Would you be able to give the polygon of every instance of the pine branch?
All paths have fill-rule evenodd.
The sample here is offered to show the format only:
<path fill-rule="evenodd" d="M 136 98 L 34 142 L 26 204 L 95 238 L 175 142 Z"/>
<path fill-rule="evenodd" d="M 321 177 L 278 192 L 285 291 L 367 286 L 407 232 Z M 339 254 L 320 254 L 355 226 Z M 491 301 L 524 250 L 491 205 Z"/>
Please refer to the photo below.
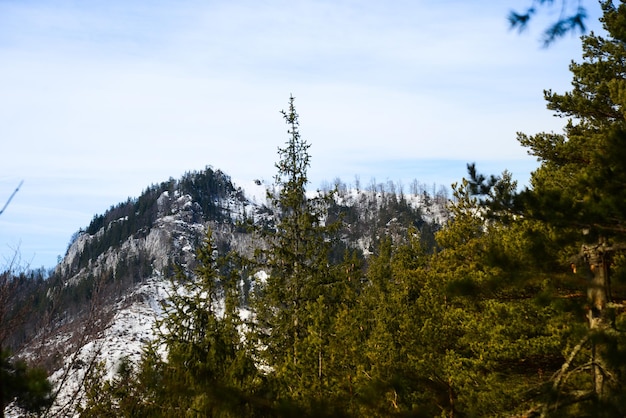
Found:
<path fill-rule="evenodd" d="M 558 391 L 561 384 L 564 378 L 574 359 L 589 339 L 591 336 L 587 335 L 571 350 L 570 354 L 566 360 L 561 367 L 561 370 L 557 371 L 553 378 L 554 380 L 553 386 L 553 390 Z"/>
<path fill-rule="evenodd" d="M 586 29 L 585 22 L 587 18 L 586 8 L 582 6 L 581 0 L 576 1 L 577 7 L 573 8 L 569 0 L 561 0 L 561 8 L 558 19 L 543 32 L 542 41 L 544 47 L 548 47 L 558 39 L 569 33 L 573 33 L 577 30 L 581 33 L 585 33 Z M 528 8 L 522 12 L 511 11 L 508 16 L 508 19 L 511 29 L 516 29 L 521 33 L 527 28 L 530 21 L 533 20 L 540 7 L 545 6 L 552 6 L 555 0 L 533 0 Z"/>

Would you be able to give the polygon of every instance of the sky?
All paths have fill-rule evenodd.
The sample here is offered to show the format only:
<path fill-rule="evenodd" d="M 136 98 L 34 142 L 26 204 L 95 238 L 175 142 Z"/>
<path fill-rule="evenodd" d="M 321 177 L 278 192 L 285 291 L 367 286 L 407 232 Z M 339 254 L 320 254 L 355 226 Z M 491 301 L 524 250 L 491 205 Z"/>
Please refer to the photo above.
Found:
<path fill-rule="evenodd" d="M 0 208 L 22 180 L 22 186 L 0 217 L 0 267 L 52 268 L 65 253 L 71 236 L 113 205 L 139 195 L 147 187 L 209 166 L 223 171 L 242 187 L 256 179 L 272 182 L 278 150 L 289 138 L 280 110 L 287 108 L 290 95 L 294 95 L 302 137 L 311 144 L 310 189 L 339 178 L 348 183 L 395 182 L 407 185 L 414 181 L 448 187 L 466 175 L 466 163 L 476 162 L 481 172 L 498 174 L 507 169 L 520 184 L 526 184 L 537 163 L 516 140 L 516 133 L 560 132 L 565 122 L 546 110 L 543 89 L 566 92 L 570 87 L 569 63 L 582 57 L 579 36 L 567 36 L 548 48 L 541 47 L 540 32 L 559 12 L 547 8 L 523 34 L 509 30 L 506 17 L 511 9 L 522 10 L 530 3 L 525 0 L 500 1 L 434 0 L 87 0 L 0 0 Z M 589 30 L 600 30 L 598 4 L 587 1 Z"/>

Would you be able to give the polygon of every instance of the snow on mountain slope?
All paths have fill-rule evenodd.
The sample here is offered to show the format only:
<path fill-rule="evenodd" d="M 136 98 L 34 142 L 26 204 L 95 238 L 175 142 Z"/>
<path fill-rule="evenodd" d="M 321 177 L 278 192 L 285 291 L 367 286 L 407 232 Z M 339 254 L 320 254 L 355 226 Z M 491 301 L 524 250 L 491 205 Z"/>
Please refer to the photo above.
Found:
<path fill-rule="evenodd" d="M 163 314 L 161 303 L 166 299 L 171 287 L 169 282 L 160 277 L 151 277 L 143 283 L 138 285 L 114 305 L 111 310 L 112 315 L 107 324 L 73 353 L 66 357 L 61 368 L 51 375 L 51 381 L 55 383 L 57 392 L 56 402 L 50 412 L 52 416 L 76 416 L 76 408 L 81 402 L 83 395 L 83 386 L 84 380 L 89 371 L 100 363 L 104 365 L 105 379 L 112 379 L 117 371 L 122 360 L 126 359 L 133 363 L 139 362 L 144 345 L 155 338 L 155 323 Z"/>
<path fill-rule="evenodd" d="M 86 257 L 112 229 L 130 222 L 129 216 L 117 216 L 93 233 L 81 232 L 68 249 L 66 256 L 57 268 L 56 274 L 63 279 L 60 286 L 49 290 L 51 300 L 60 293 L 70 291 L 92 279 L 94 291 L 101 289 L 103 294 L 100 302 L 83 308 L 82 317 L 63 316 L 50 332 L 43 333 L 38 343 L 30 346 L 23 354 L 32 358 L 49 357 L 56 370 L 51 377 L 59 392 L 52 412 L 54 416 L 74 416 L 83 394 L 84 377 L 96 363 L 105 362 L 105 377 L 112 379 L 123 358 L 135 362 L 139 360 L 145 344 L 155 338 L 155 322 L 164 314 L 162 305 L 169 293 L 176 291 L 166 277 L 174 263 L 192 269 L 195 264 L 195 249 L 203 242 L 210 227 L 216 245 L 248 255 L 262 243 L 258 237 L 236 226 L 236 221 L 247 219 L 255 222 L 273 220 L 271 211 L 263 207 L 267 201 L 266 184 L 260 180 L 245 184 L 245 200 L 241 195 L 219 199 L 219 209 L 228 216 L 208 221 L 200 205 L 188 194 L 181 193 L 178 189 L 163 191 L 156 195 L 156 217 L 150 227 L 132 232 L 118 244 L 103 249 L 92 257 Z M 384 217 L 381 228 L 388 232 L 395 229 L 406 232 L 393 210 L 382 213 L 381 208 L 388 210 L 390 193 L 383 190 L 359 191 L 348 189 L 334 195 L 337 204 L 354 210 L 354 230 L 360 230 L 377 216 Z M 408 207 L 419 208 L 422 218 L 428 222 L 443 223 L 447 218 L 447 198 L 431 198 L 425 194 L 402 196 Z M 366 256 L 375 238 L 371 236 L 349 237 L 351 244 L 361 249 Z M 105 284 L 100 286 L 96 280 L 103 280 Z M 242 310 L 243 316 L 250 313 Z"/>
<path fill-rule="evenodd" d="M 191 270 L 195 264 L 195 249 L 205 240 L 207 231 L 211 229 L 214 242 L 244 253 L 254 247 L 254 238 L 248 233 L 236 230 L 235 223 L 247 211 L 246 215 L 254 218 L 258 204 L 236 198 L 219 200 L 220 210 L 227 215 L 227 221 L 207 220 L 201 208 L 190 195 L 175 190 L 162 192 L 156 200 L 156 217 L 150 228 L 131 233 L 128 238 L 118 244 L 105 249 L 92 258 L 85 259 L 85 254 L 93 253 L 95 248 L 101 248 L 100 242 L 111 229 L 129 221 L 127 217 L 116 218 L 91 235 L 85 231 L 77 235 L 55 273 L 62 279 L 57 286 L 48 290 L 48 299 L 57 301 L 62 294 L 71 295 L 87 283 L 92 289 L 91 301 L 76 315 L 62 314 L 28 347 L 21 353 L 22 357 L 45 359 L 55 370 L 49 379 L 55 384 L 56 400 L 50 414 L 54 416 L 74 416 L 84 394 L 84 379 L 88 372 L 99 363 L 104 362 L 105 378 L 112 378 L 124 358 L 133 363 L 139 361 L 144 345 L 155 338 L 155 323 L 163 314 L 162 302 L 174 291 L 167 276 L 171 274 L 172 265 L 176 264 Z"/>

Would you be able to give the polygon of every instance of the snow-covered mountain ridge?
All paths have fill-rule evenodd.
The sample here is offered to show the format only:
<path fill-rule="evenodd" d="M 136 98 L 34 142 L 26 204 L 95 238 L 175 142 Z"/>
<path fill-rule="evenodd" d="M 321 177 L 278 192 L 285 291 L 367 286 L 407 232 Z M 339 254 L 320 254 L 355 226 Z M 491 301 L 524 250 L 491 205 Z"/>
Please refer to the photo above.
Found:
<path fill-rule="evenodd" d="M 147 189 L 141 197 L 113 206 L 104 215 L 96 215 L 90 225 L 76 234 L 50 282 L 47 292 L 51 307 L 48 321 L 21 354 L 36 359 L 52 371 L 51 378 L 59 390 L 57 401 L 52 411 L 55 415 L 72 416 L 81 399 L 84 375 L 96 364 L 104 360 L 107 376 L 112 376 L 122 359 L 139 360 L 143 345 L 154 337 L 154 324 L 163 314 L 162 303 L 173 289 L 169 280 L 175 264 L 193 270 L 197 247 L 205 240 L 207 231 L 211 230 L 214 241 L 220 251 L 234 250 L 245 255 L 261 245 L 260 238 L 241 225 L 245 223 L 272 225 L 273 213 L 263 198 L 267 185 L 261 182 L 253 182 L 244 189 L 235 187 L 225 174 L 208 169 L 203 172 L 187 174 L 182 180 L 165 182 Z M 359 249 L 364 256 L 374 251 L 378 239 L 386 234 L 402 239 L 409 227 L 416 228 L 424 239 L 432 239 L 432 234 L 447 218 L 447 196 L 431 196 L 426 193 L 404 195 L 393 192 L 381 185 L 378 189 L 360 190 L 345 187 L 338 190 L 328 210 L 328 221 L 342 220 L 341 239 L 346 247 Z M 247 197 L 248 188 L 252 189 L 252 198 Z"/>

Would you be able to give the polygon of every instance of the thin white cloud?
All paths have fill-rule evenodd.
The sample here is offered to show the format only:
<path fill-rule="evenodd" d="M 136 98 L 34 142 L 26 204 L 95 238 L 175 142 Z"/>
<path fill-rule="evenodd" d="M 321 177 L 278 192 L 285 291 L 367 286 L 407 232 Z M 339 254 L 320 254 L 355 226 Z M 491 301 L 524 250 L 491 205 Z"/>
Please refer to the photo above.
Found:
<path fill-rule="evenodd" d="M 27 179 L 19 202 L 25 216 L 10 226 L 8 215 L 0 221 L 0 246 L 21 241 L 24 251 L 32 247 L 20 233 L 29 222 L 31 231 L 41 229 L 43 246 L 36 253 L 60 253 L 74 230 L 86 225 L 95 213 L 130 196 L 136 196 L 147 186 L 211 164 L 240 180 L 273 177 L 276 149 L 288 138 L 279 110 L 285 107 L 290 93 L 295 95 L 304 137 L 312 143 L 311 177 L 315 188 L 322 180 L 359 175 L 363 180 L 387 171 L 394 177 L 411 178 L 411 161 L 441 160 L 530 161 L 515 140 L 515 131 L 559 130 L 563 123 L 552 118 L 541 98 L 543 88 L 568 89 L 568 61 L 580 55 L 579 41 L 566 39 L 548 51 L 539 49 L 535 34 L 520 36 L 506 31 L 507 6 L 491 2 L 433 1 L 223 1 L 73 2 L 7 1 L 0 3 L 0 81 L 0 135 L 3 139 L 1 186 L 11 187 L 14 179 Z M 434 169 L 441 178 L 450 178 L 444 171 L 457 175 L 457 165 L 440 165 Z M 42 222 L 58 224 L 66 233 L 50 231 Z M 56 197 L 43 192 L 51 187 Z"/>

